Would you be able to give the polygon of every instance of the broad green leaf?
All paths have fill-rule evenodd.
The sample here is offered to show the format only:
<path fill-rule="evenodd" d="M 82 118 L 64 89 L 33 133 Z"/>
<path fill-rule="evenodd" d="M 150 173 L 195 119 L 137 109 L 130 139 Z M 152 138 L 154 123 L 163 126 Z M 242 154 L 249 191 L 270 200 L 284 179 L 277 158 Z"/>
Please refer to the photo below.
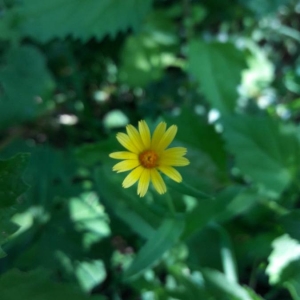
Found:
<path fill-rule="evenodd" d="M 24 1 L 18 12 L 23 18 L 21 25 L 21 29 L 24 35 L 38 39 L 39 41 L 46 42 L 55 38 L 65 38 L 68 36 L 81 39 L 85 41 L 94 37 L 99 40 L 103 39 L 107 35 L 114 38 L 118 32 L 127 30 L 131 28 L 136 29 L 138 28 L 143 18 L 150 8 L 152 0 L 129 0 L 125 1 L 121 0 L 88 0 L 84 1 L 78 0 L 69 1 L 61 0 L 41 1 L 35 0 Z"/>
<path fill-rule="evenodd" d="M 101 296 L 90 297 L 84 294 L 77 288 L 72 286 L 72 285 L 55 282 L 50 280 L 48 275 L 45 271 L 37 270 L 26 273 L 21 272 L 15 269 L 3 274 L 0 279 L 1 300 L 16 300 L 20 299 L 20 297 L 24 300 L 54 300 L 52 299 L 61 300 L 85 300 L 89 299 L 96 300 L 101 300 L 106 299 Z"/>
<path fill-rule="evenodd" d="M 293 181 L 300 163 L 299 158 L 299 143 L 297 139 L 297 131 L 295 127 L 291 125 L 286 125 L 267 116 L 234 116 L 236 117 L 225 118 L 224 125 L 224 137 L 226 141 L 228 149 L 235 157 L 237 166 L 243 174 L 247 176 L 265 192 L 271 196 L 278 197 L 283 191 Z"/>
<path fill-rule="evenodd" d="M 147 268 L 151 267 L 157 260 L 161 258 L 163 254 L 167 251 L 178 241 L 183 229 L 184 225 L 184 221 L 180 219 L 166 219 L 158 229 L 157 231 L 153 233 L 146 243 L 140 250 L 130 266 L 125 272 L 124 275 L 127 278 L 138 274 L 143 271 Z"/>
<path fill-rule="evenodd" d="M 245 58 L 242 52 L 238 50 L 231 43 L 211 43 L 209 44 L 199 40 L 191 40 L 188 47 L 188 72 L 200 83 L 200 88 L 210 105 L 224 113 L 232 112 L 236 105 L 236 101 L 238 97 L 237 90 L 241 80 L 241 74 L 245 66 Z"/>
<path fill-rule="evenodd" d="M 44 97 L 53 89 L 54 84 L 50 75 L 46 67 L 45 59 L 38 49 L 37 49 L 32 46 L 23 46 L 20 48 L 14 48 L 7 52 L 3 63 L 0 67 L 0 84 L 1 88 L 0 93 L 0 128 L 6 127 L 15 124 L 32 119 L 45 109 L 45 101 Z"/>
<path fill-rule="evenodd" d="M 8 160 L 0 161 L 0 233 L 0 245 L 4 243 L 9 235 L 13 233 L 17 230 L 18 226 L 14 224 L 10 221 L 11 216 L 16 212 L 16 207 L 19 202 L 23 200 L 19 197 L 27 190 L 27 185 L 23 182 L 21 178 L 24 171 L 27 165 L 29 159 L 29 155 L 25 154 L 19 154 L 14 157 Z M 0 247 L 0 254 L 0 258 L 6 255 Z"/>
<path fill-rule="evenodd" d="M 212 295 L 214 295 L 217 299 L 221 299 L 225 296 L 230 297 L 227 299 L 234 300 L 253 300 L 253 299 L 250 295 L 242 286 L 237 283 L 228 280 L 223 274 L 218 271 L 214 270 L 206 269 L 201 271 L 205 281 L 205 285 Z"/>
<path fill-rule="evenodd" d="M 186 214 L 186 224 L 184 233 L 184 237 L 188 237 L 205 226 L 211 221 L 218 222 L 225 222 L 239 215 L 244 214 L 253 206 L 256 202 L 257 195 L 255 190 L 249 190 L 244 188 L 240 186 L 230 186 L 221 191 L 213 198 L 198 197 L 197 201 L 198 205 L 191 211 Z"/>
<path fill-rule="evenodd" d="M 17 21 L 17 17 L 18 18 L 15 13 L 10 10 L 2 10 L 2 13 L 0 25 L 0 40 L 6 40 L 13 41 L 18 39 L 19 38 L 19 34 L 16 29 L 14 25 Z"/>
<path fill-rule="evenodd" d="M 257 192 L 255 189 L 251 190 L 238 185 L 232 185 L 219 192 L 214 202 L 214 217 L 216 221 L 221 222 L 225 222 L 239 215 L 248 213 L 246 212 L 257 203 Z"/>

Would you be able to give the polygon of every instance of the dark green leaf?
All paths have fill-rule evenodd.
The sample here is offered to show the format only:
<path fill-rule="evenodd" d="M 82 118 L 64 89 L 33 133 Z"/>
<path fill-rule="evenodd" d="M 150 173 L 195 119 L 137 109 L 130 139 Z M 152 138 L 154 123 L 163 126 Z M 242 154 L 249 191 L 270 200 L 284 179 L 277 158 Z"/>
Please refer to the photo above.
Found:
<path fill-rule="evenodd" d="M 19 154 L 14 157 L 8 160 L 0 161 L 0 233 L 0 245 L 4 243 L 9 235 L 15 232 L 18 226 L 14 224 L 10 221 L 11 216 L 16 212 L 16 206 L 18 202 L 22 202 L 22 199 L 19 197 L 27 190 L 27 185 L 23 182 L 21 178 L 24 171 L 27 165 L 29 159 L 29 155 L 25 154 Z M 6 256 L 0 246 L 0 257 Z"/>
<path fill-rule="evenodd" d="M 90 298 L 90 297 L 83 294 L 79 289 L 67 284 L 57 283 L 50 280 L 47 273 L 41 270 L 28 272 L 29 273 L 23 273 L 17 270 L 12 270 L 0 277 L 1 300 L 17 300 L 21 298 L 25 300 L 54 300 L 52 299 L 61 300 L 85 300 L 90 299 L 99 300 L 103 300 L 104 298 L 100 296 Z"/>
<path fill-rule="evenodd" d="M 300 210 L 294 210 L 289 213 L 282 216 L 281 219 L 281 223 L 286 232 L 287 233 L 293 238 L 299 241 L 300 241 Z"/>
<path fill-rule="evenodd" d="M 46 63 L 44 58 L 40 51 L 31 46 L 22 46 L 24 47 L 13 49 L 8 52 L 4 60 L 4 64 L 0 68 L 0 128 L 32 119 L 45 109 L 45 101 L 44 97 L 53 89 L 54 84 L 50 75 L 46 67 Z"/>
<path fill-rule="evenodd" d="M 65 38 L 69 35 L 83 40 L 87 40 L 94 37 L 99 40 L 108 35 L 114 38 L 119 31 L 125 31 L 131 28 L 137 29 L 146 13 L 148 12 L 152 2 L 151 0 L 129 0 L 125 1 L 121 0 L 91 0 L 83 1 L 79 0 L 73 1 L 58 0 L 46 1 L 33 0 L 29 1 L 24 1 L 22 7 L 19 12 L 24 19 L 21 24 L 21 28 L 23 34 L 37 39 L 43 42 L 56 38 Z"/>

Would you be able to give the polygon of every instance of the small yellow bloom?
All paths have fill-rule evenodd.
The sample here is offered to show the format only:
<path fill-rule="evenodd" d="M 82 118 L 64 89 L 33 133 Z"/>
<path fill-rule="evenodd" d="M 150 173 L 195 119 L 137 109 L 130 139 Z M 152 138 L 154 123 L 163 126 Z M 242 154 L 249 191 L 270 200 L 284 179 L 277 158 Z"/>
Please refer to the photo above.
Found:
<path fill-rule="evenodd" d="M 164 194 L 166 191 L 166 185 L 160 174 L 160 171 L 177 182 L 181 182 L 182 178 L 179 172 L 172 166 L 185 166 L 189 164 L 188 158 L 183 157 L 186 153 L 188 149 L 181 147 L 175 147 L 166 149 L 173 140 L 177 132 L 177 126 L 173 125 L 166 129 L 166 122 L 161 122 L 156 128 L 151 138 L 149 127 L 146 122 L 142 120 L 138 125 L 138 130 L 131 125 L 127 125 L 126 129 L 127 133 L 118 133 L 116 137 L 120 144 L 129 151 L 114 152 L 109 155 L 111 158 L 124 160 L 114 165 L 113 170 L 117 172 L 122 172 L 132 170 L 126 177 L 121 185 L 126 189 L 138 181 L 137 193 L 141 198 L 145 195 L 148 189 L 150 180 L 154 187 L 159 194 Z"/>

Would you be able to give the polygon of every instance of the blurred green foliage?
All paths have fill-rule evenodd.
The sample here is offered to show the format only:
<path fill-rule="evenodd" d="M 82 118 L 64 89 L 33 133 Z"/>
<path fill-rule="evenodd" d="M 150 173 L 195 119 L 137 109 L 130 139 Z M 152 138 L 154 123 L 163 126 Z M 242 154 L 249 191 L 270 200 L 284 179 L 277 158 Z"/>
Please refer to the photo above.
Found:
<path fill-rule="evenodd" d="M 94 299 L 191 300 L 300 300 L 300 183 L 300 63 L 299 59 L 300 27 L 300 2 L 296 0 L 176 0 L 73 0 L 1 0 L 0 5 L 0 288 L 0 300 Z M 179 184 L 166 179 L 168 193 L 159 196 L 151 187 L 145 198 L 138 198 L 135 188 L 123 189 L 121 185 L 124 176 L 112 172 L 113 161 L 107 155 L 121 149 L 114 136 L 129 123 L 136 125 L 140 119 L 146 120 L 152 130 L 163 118 L 169 125 L 176 124 L 179 131 L 173 144 L 188 148 L 187 156 L 192 164 L 180 170 L 184 181 Z"/>

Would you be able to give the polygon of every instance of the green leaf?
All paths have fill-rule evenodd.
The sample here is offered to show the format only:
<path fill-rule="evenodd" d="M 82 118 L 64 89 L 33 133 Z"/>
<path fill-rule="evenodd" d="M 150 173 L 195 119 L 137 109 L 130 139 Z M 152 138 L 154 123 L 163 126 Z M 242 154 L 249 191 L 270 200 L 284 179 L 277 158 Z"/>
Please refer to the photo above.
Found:
<path fill-rule="evenodd" d="M 226 118 L 224 122 L 225 127 L 224 134 L 228 149 L 235 157 L 237 166 L 243 174 L 247 176 L 261 188 L 265 192 L 272 196 L 277 197 L 287 188 L 294 178 L 300 163 L 299 158 L 299 143 L 297 137 L 297 131 L 295 127 L 291 125 L 286 125 L 276 121 L 266 116 L 237 116 Z"/>
<path fill-rule="evenodd" d="M 176 286 L 171 288 L 168 292 L 173 298 L 183 300 L 196 300 L 203 299 L 208 300 L 206 299 L 215 300 L 210 297 L 205 289 L 204 285 L 204 281 L 201 274 L 199 272 L 195 272 L 190 274 L 185 274 L 182 272 L 182 268 L 174 267 L 171 273 L 175 278 L 177 282 Z"/>
<path fill-rule="evenodd" d="M 90 292 L 94 287 L 98 285 L 103 281 L 106 276 L 105 269 L 103 262 L 100 260 L 96 260 L 92 261 L 88 261 L 80 262 L 77 263 L 75 269 L 76 267 L 75 273 L 78 280 L 80 284 L 85 291 Z"/>
<path fill-rule="evenodd" d="M 125 31 L 131 28 L 136 29 L 138 28 L 143 18 L 150 8 L 152 0 L 129 0 L 125 1 L 121 0 L 87 0 L 83 1 L 79 0 L 70 1 L 60 0 L 43 1 L 35 0 L 30 1 L 24 1 L 21 8 L 19 9 L 19 13 L 24 18 L 21 24 L 21 29 L 24 35 L 32 37 L 44 42 L 48 41 L 55 38 L 65 38 L 68 36 L 81 39 L 85 41 L 94 37 L 99 40 L 103 39 L 107 35 L 114 38 L 119 31 Z"/>
<path fill-rule="evenodd" d="M 199 82 L 201 90 L 212 107 L 216 108 L 224 113 L 232 112 L 236 105 L 236 101 L 238 96 L 237 92 L 237 88 L 241 80 L 241 73 L 246 66 L 244 54 L 235 48 L 231 43 L 205 43 L 199 40 L 191 40 L 188 47 L 188 72 Z"/>
<path fill-rule="evenodd" d="M 236 283 L 228 280 L 223 274 L 218 271 L 214 270 L 206 269 L 201 271 L 205 281 L 205 285 L 210 292 L 218 299 L 223 299 L 225 295 L 230 298 L 228 299 L 235 300 L 253 300 L 253 299 L 249 294 L 243 287 Z"/>
<path fill-rule="evenodd" d="M 168 250 L 178 241 L 184 227 L 184 221 L 180 219 L 166 219 L 159 228 L 149 239 L 143 247 L 141 248 L 133 262 L 125 272 L 124 275 L 127 278 L 138 274 L 147 268 L 151 267 L 157 260 L 161 258 L 164 253 Z"/>
<path fill-rule="evenodd" d="M 103 300 L 104 298 L 100 296 L 95 297 L 91 297 L 83 294 L 79 289 L 68 284 L 58 283 L 50 280 L 48 274 L 44 271 L 40 270 L 32 271 L 27 273 L 23 273 L 15 269 L 6 273 L 0 277 L 1 300 L 17 300 L 21 298 L 25 300 L 54 300 L 52 299 L 61 300 L 85 300 L 89 299 L 98 300 Z"/>
<path fill-rule="evenodd" d="M 195 232 L 199 230 L 212 221 L 219 222 L 225 222 L 241 214 L 245 213 L 256 203 L 256 199 L 257 195 L 256 191 L 249 190 L 237 185 L 235 186 L 230 186 L 219 192 L 215 197 L 215 199 L 206 199 L 203 197 L 199 197 L 197 201 L 198 205 L 191 211 L 186 214 L 186 223 L 185 230 L 183 236 L 188 237 Z"/>
<path fill-rule="evenodd" d="M 29 158 L 29 154 L 19 154 L 14 157 L 8 160 L 0 161 L 0 233 L 0 245 L 4 243 L 9 235 L 13 233 L 17 230 L 18 226 L 14 224 L 10 221 L 11 216 L 16 212 L 16 206 L 18 202 L 23 200 L 19 197 L 27 190 L 27 185 L 22 181 L 21 177 L 27 165 Z M 5 254 L 0 246 L 0 258 L 6 255 Z"/>
<path fill-rule="evenodd" d="M 92 192 L 86 192 L 78 196 L 69 200 L 69 204 L 70 218 L 74 223 L 75 227 L 78 232 L 81 232 L 85 235 L 83 236 L 85 248 L 89 248 L 93 244 L 97 242 L 110 234 L 110 229 L 108 223 L 108 216 L 105 214 L 103 206 L 99 202 L 99 200 L 96 194 Z"/>
<path fill-rule="evenodd" d="M 45 60 L 41 53 L 35 48 L 31 46 L 22 46 L 21 48 L 11 49 L 6 55 L 4 59 L 4 63 L 0 68 L 0 128 L 8 126 L 32 119 L 45 109 L 44 98 L 53 88 L 54 84 L 47 69 Z"/>

